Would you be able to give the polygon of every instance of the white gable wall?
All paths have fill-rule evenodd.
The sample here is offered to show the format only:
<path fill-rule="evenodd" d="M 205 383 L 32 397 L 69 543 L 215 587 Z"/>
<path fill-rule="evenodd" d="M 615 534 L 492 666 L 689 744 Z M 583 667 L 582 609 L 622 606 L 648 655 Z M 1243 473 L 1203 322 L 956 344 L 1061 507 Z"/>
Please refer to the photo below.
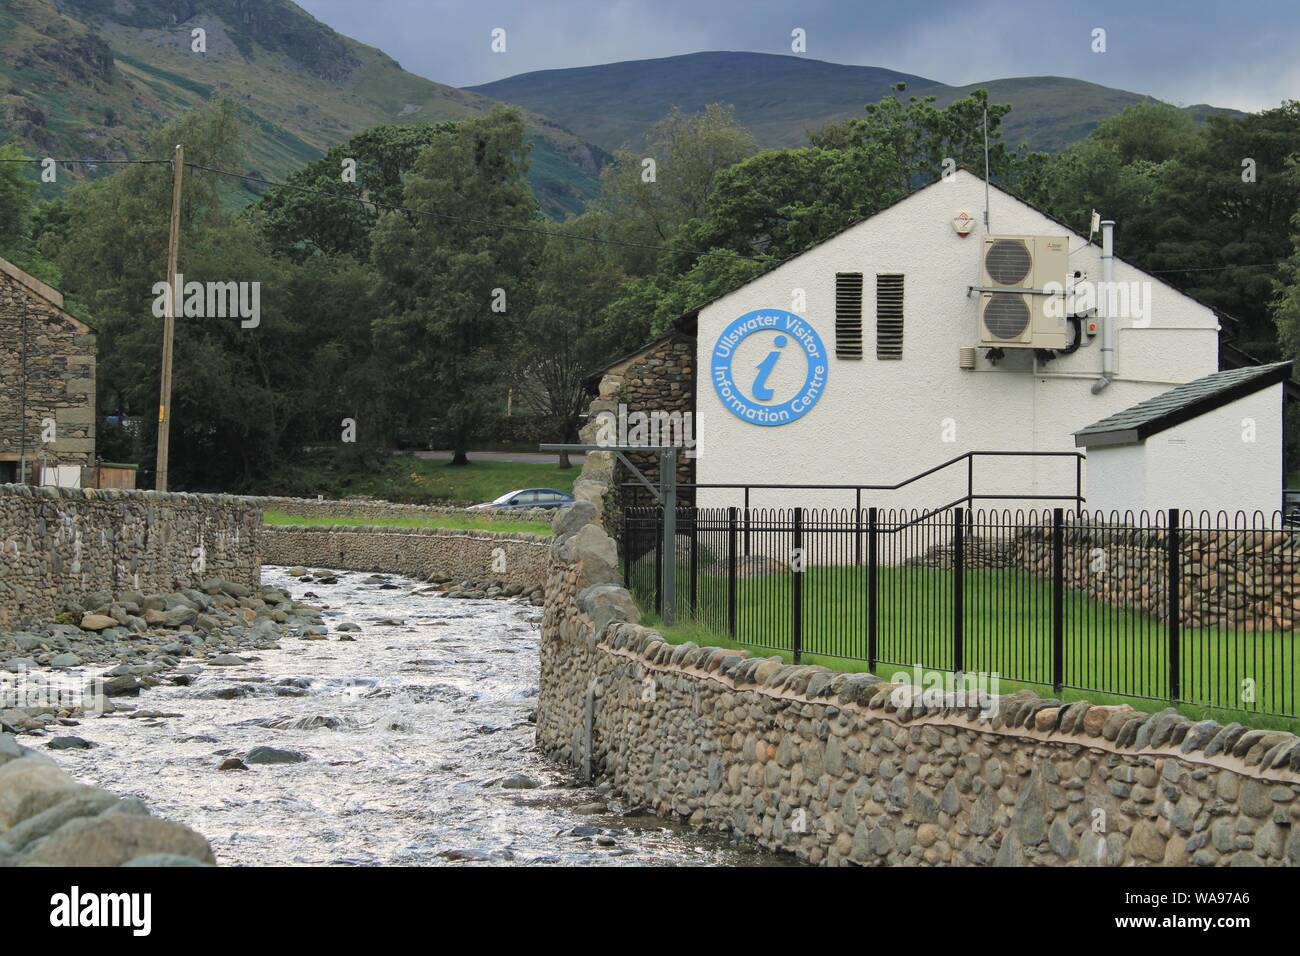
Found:
<path fill-rule="evenodd" d="M 1213 516 L 1222 511 L 1262 512 L 1269 516 L 1281 507 L 1283 477 L 1282 436 L 1283 385 L 1276 384 L 1150 437 L 1140 444 L 1089 448 L 1089 507 L 1109 511 L 1156 511 L 1176 507 Z"/>
<path fill-rule="evenodd" d="M 981 227 L 961 238 L 950 223 L 960 209 L 980 218 L 984 203 L 984 181 L 961 169 L 952 179 L 929 187 L 700 310 L 698 325 L 697 480 L 703 483 L 894 483 L 969 450 L 1075 450 L 1071 432 L 1172 387 L 1217 370 L 1217 320 L 1210 310 L 1116 259 L 1115 281 L 1151 281 L 1150 328 L 1121 327 L 1117 337 L 1116 382 L 1096 397 L 1089 392 L 1101 369 L 1100 334 L 1076 353 L 1035 369 L 1032 350 L 1011 350 L 995 369 L 980 354 L 973 372 L 958 368 L 958 350 L 977 341 L 978 295 L 967 295 L 967 286 L 980 284 Z M 803 418 L 785 425 L 762 427 L 737 419 L 719 402 L 710 377 L 710 356 L 720 332 L 735 318 L 759 307 L 797 311 L 817 329 L 830 356 L 825 393 Z M 981 460 L 976 467 L 976 493 L 1074 493 L 1074 461 Z M 843 361 L 834 357 L 834 290 L 836 272 L 864 273 L 864 359 Z M 904 273 L 904 344 L 902 360 L 877 360 L 875 337 L 876 274 Z M 863 505 L 928 508 L 944 504 L 966 492 L 965 467 L 924 480 L 898 493 L 864 495 Z M 991 189 L 991 217 L 994 234 L 1063 235 L 1066 229 L 1005 193 Z M 751 506 L 852 507 L 853 495 L 843 492 L 755 493 Z M 1072 236 L 1070 266 L 1101 280 L 1100 250 Z M 703 494 L 700 503 L 739 504 L 737 495 Z M 795 289 L 804 290 L 806 309 L 791 308 Z M 1116 232 L 1117 251 L 1123 252 L 1123 223 Z M 945 431 L 955 432 L 955 442 L 944 441 Z"/>

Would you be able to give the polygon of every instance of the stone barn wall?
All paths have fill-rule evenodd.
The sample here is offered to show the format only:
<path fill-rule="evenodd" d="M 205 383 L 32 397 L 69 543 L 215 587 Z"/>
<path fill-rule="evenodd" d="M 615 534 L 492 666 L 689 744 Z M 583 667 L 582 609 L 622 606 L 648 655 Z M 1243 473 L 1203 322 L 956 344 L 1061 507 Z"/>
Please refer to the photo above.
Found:
<path fill-rule="evenodd" d="M 55 618 L 67 600 L 98 592 L 135 590 L 172 591 L 195 586 L 214 577 L 254 587 L 260 584 L 262 511 L 242 498 L 223 496 L 0 485 L 0 627 Z"/>
<path fill-rule="evenodd" d="M 589 410 L 592 417 L 603 411 L 618 414 L 620 405 L 626 406 L 627 412 L 695 414 L 695 339 L 683 332 L 674 332 L 657 340 L 632 357 L 606 371 L 600 383 L 598 397 Z M 630 458 L 653 483 L 658 481 L 658 458 L 653 454 L 631 454 Z M 694 483 L 695 461 L 678 454 L 678 477 L 679 483 Z M 619 482 L 630 481 L 631 477 L 620 470 Z"/>
<path fill-rule="evenodd" d="M 0 461 L 16 462 L 23 447 L 29 460 L 45 457 L 49 462 L 87 466 L 94 462 L 96 347 L 95 332 L 62 310 L 62 295 L 0 259 Z M 41 445 L 44 418 L 55 419 L 55 441 Z M 25 415 L 20 429 L 20 411 L 23 407 L 24 375 L 22 358 L 24 316 L 26 321 Z"/>

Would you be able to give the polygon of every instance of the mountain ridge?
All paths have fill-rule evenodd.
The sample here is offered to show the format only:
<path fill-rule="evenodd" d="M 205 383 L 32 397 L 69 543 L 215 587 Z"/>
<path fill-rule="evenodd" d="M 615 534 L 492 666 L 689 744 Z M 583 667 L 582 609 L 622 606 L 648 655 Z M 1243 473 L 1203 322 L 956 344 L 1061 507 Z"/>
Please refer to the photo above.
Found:
<path fill-rule="evenodd" d="M 436 122 L 481 114 L 496 104 L 490 99 L 408 73 L 389 55 L 336 32 L 287 0 L 120 0 L 106 6 L 97 0 L 0 0 L 0 128 L 39 156 L 65 152 L 68 158 L 120 159 L 137 154 L 147 133 L 173 116 L 221 94 L 238 103 L 249 134 L 247 171 L 279 179 L 359 131 L 384 122 Z M 533 155 L 532 185 L 545 212 L 555 217 L 581 210 L 599 190 L 599 171 L 608 156 L 548 119 L 525 109 Z M 206 53 L 191 51 L 191 30 L 206 30 Z"/>
<path fill-rule="evenodd" d="M 762 147 L 777 148 L 806 144 L 806 133 L 829 122 L 862 115 L 862 106 L 894 93 L 893 84 L 905 82 L 904 96 L 934 96 L 941 107 L 981 87 L 988 90 L 992 102 L 1012 102 L 1013 109 L 1003 121 L 1004 139 L 1014 146 L 1024 139 L 1030 147 L 1055 151 L 1084 136 L 1102 120 L 1138 102 L 1155 101 L 1154 97 L 1067 77 L 1047 76 L 1001 78 L 958 86 L 888 68 L 835 63 L 793 55 L 731 51 L 705 51 L 673 56 L 523 73 L 463 89 L 537 110 L 589 141 L 611 152 L 626 143 L 636 145 L 643 130 L 675 105 L 692 112 L 711 102 L 731 103 L 738 122 L 750 129 Z M 1185 108 L 1198 118 L 1209 112 L 1237 112 L 1201 104 Z"/>

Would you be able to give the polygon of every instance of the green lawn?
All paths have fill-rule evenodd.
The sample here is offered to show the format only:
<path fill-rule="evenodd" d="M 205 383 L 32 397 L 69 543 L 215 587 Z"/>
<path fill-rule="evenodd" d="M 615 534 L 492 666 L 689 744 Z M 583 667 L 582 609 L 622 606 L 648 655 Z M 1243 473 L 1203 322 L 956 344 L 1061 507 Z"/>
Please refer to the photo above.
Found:
<path fill-rule="evenodd" d="M 1300 653 L 1294 632 L 1183 627 L 1180 635 L 1181 695 L 1189 715 L 1251 712 L 1251 723 L 1259 726 L 1263 714 L 1297 714 L 1300 701 Z M 1115 607 L 1067 589 L 1063 608 L 1064 680 L 1067 695 L 1108 702 L 1123 700 L 1152 710 L 1167 706 L 1169 641 L 1164 623 L 1135 609 Z M 963 669 L 967 672 L 998 672 L 1003 689 L 1025 686 L 1050 694 L 1052 679 L 1052 609 L 1050 580 L 1010 570 L 968 570 L 964 576 Z M 878 570 L 877 673 L 886 677 L 911 665 L 948 670 L 954 665 L 952 574 L 948 569 L 884 566 Z M 699 572 L 695 621 L 688 623 L 689 574 L 682 566 L 677 577 L 677 619 L 683 623 L 665 635 L 671 640 L 744 648 L 756 654 L 790 656 L 793 623 L 790 574 L 738 579 L 736 638 L 729 638 L 726 573 Z M 867 572 L 862 566 L 810 567 L 804 577 L 802 661 L 847 670 L 868 671 Z M 633 566 L 633 586 L 643 607 L 654 607 L 654 571 L 649 555 Z M 1241 681 L 1253 679 L 1255 701 L 1242 700 Z"/>
<path fill-rule="evenodd" d="M 414 528 L 435 528 L 461 530 L 485 530 L 507 532 L 524 532 L 548 536 L 552 530 L 547 522 L 517 521 L 460 514 L 432 515 L 425 517 L 398 517 L 386 518 L 364 517 L 299 517 L 276 511 L 266 511 L 264 515 L 264 524 L 274 526 L 327 526 L 336 525 Z"/>
<path fill-rule="evenodd" d="M 474 504 L 492 500 L 508 491 L 525 487 L 551 487 L 568 491 L 579 473 L 578 466 L 562 469 L 555 463 L 517 463 L 493 461 L 474 461 L 473 452 L 468 466 L 453 467 L 443 461 L 433 461 L 405 455 L 393 455 L 382 459 L 376 464 L 352 465 L 335 455 L 307 454 L 258 491 L 262 494 L 336 498 L 363 495 L 394 502 L 426 504 Z"/>

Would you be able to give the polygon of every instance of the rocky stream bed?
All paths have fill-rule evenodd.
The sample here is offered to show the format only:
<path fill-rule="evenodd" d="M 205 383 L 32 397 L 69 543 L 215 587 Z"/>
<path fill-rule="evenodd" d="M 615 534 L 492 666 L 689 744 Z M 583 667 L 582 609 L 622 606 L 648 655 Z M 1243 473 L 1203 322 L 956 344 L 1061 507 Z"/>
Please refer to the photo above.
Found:
<path fill-rule="evenodd" d="M 103 832 L 105 815 L 145 815 L 182 825 L 169 832 L 178 845 L 148 842 L 113 851 L 125 859 L 138 848 L 149 863 L 150 849 L 205 862 L 205 853 L 181 829 L 202 833 L 219 865 L 440 864 L 758 864 L 776 860 L 616 803 L 603 787 L 580 787 L 568 769 L 545 761 L 533 747 L 540 611 L 527 595 L 495 595 L 467 586 L 433 586 L 393 576 L 266 567 L 260 593 L 216 580 L 178 595 L 94 595 L 53 626 L 0 635 L 0 678 L 52 676 L 71 681 L 103 678 L 103 710 L 22 706 L 6 700 L 1 711 L 0 786 L 18 764 L 53 762 L 74 779 L 84 806 L 70 804 L 64 783 L 36 793 L 7 823 L 0 804 L 0 862 L 37 862 L 65 826 Z M 65 855 L 80 845 L 62 832 Z M 5 844 L 21 826 L 22 848 Z"/>

